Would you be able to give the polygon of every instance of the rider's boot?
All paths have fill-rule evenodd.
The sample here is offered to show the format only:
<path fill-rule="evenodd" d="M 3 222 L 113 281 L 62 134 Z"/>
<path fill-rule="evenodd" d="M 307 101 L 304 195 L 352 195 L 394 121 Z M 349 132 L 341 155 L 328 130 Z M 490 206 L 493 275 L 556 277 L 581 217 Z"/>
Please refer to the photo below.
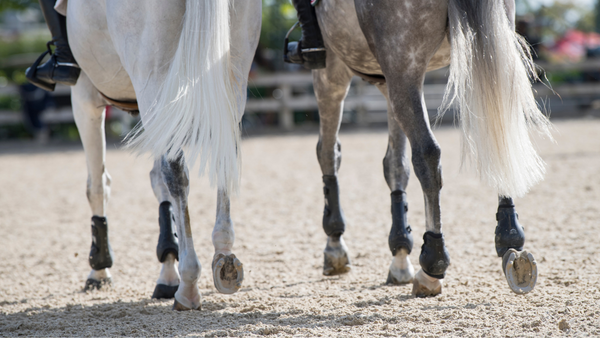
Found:
<path fill-rule="evenodd" d="M 52 35 L 52 40 L 47 43 L 48 51 L 43 53 L 30 68 L 27 69 L 26 74 L 27 79 L 33 84 L 47 91 L 53 91 L 57 82 L 58 83 L 71 86 L 76 84 L 78 78 L 80 73 L 80 69 L 73 56 L 70 48 L 68 42 L 66 23 L 66 17 L 60 14 L 54 10 L 55 0 L 39 0 L 42 11 L 47 24 Z M 50 58 L 46 63 L 39 65 L 47 53 L 51 54 Z M 50 48 L 50 44 L 54 44 L 55 49 L 53 54 Z"/>
<path fill-rule="evenodd" d="M 293 42 L 289 43 L 286 36 L 284 55 L 284 61 L 290 63 L 302 64 L 305 68 L 312 69 L 316 69 L 325 68 L 326 64 L 326 53 L 321 32 L 318 23 L 315 10 L 311 4 L 312 0 L 291 0 L 297 11 L 298 18 L 302 31 L 302 37 L 299 42 Z"/>

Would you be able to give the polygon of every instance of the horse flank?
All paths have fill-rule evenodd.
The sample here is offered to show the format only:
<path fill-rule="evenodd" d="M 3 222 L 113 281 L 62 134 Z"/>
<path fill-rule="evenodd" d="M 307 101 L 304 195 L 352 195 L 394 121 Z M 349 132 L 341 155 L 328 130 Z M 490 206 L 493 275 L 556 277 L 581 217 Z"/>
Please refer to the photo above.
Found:
<path fill-rule="evenodd" d="M 127 146 L 135 149 L 138 153 L 149 152 L 157 158 L 165 154 L 168 160 L 176 160 L 183 149 L 192 168 L 196 159 L 200 157 L 200 175 L 207 167 L 211 185 L 217 184 L 220 189 L 233 192 L 238 191 L 241 156 L 239 149 L 240 135 L 239 127 L 240 119 L 235 87 L 234 71 L 230 57 L 230 31 L 229 20 L 230 0 L 221 0 L 199 1 L 186 1 L 186 9 L 178 46 L 158 96 L 149 110 L 141 113 L 146 115 L 143 126 L 139 125 L 127 136 Z"/>
<path fill-rule="evenodd" d="M 535 184 L 544 178 L 545 164 L 537 154 L 530 139 L 530 130 L 535 130 L 550 138 L 550 123 L 545 115 L 540 111 L 532 93 L 531 80 L 538 79 L 527 43 L 511 28 L 502 2 L 494 0 L 450 0 L 448 9 L 451 55 L 449 82 L 440 113 L 447 111 L 453 102 L 457 101 L 463 134 L 462 159 L 468 158 L 475 163 L 478 173 L 490 186 L 495 187 L 502 196 L 522 196 Z"/>

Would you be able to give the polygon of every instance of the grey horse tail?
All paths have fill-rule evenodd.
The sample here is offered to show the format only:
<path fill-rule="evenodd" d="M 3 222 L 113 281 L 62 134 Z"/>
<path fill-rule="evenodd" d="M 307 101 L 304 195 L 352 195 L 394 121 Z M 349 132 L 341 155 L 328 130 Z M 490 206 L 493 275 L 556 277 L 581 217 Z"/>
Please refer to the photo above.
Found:
<path fill-rule="evenodd" d="M 449 0 L 448 8 L 449 38 L 451 46 L 451 62 L 448 86 L 440 111 L 441 115 L 454 104 L 458 110 L 463 133 L 463 161 L 468 157 L 474 163 L 481 178 L 503 196 L 522 196 L 535 184 L 544 178 L 545 164 L 537 154 L 529 137 L 529 130 L 535 130 L 550 137 L 550 124 L 546 116 L 540 111 L 532 92 L 531 79 L 537 79 L 536 68 L 527 45 L 523 38 L 514 32 L 505 10 L 503 1 L 493 0 Z"/>

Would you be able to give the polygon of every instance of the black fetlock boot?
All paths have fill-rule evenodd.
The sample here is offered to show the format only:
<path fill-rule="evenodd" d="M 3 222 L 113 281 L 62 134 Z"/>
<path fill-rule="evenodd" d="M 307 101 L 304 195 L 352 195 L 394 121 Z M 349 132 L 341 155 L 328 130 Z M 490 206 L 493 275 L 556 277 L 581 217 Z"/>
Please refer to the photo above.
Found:
<path fill-rule="evenodd" d="M 292 0 L 293 4 L 296 8 L 299 21 L 302 31 L 302 37 L 299 42 L 288 42 L 288 38 L 286 35 L 284 50 L 284 61 L 288 63 L 302 64 L 306 69 L 318 69 L 325 68 L 326 64 L 326 52 L 317 19 L 315 10 L 310 0 Z M 288 32 L 288 36 L 296 26 L 296 25 Z"/>
<path fill-rule="evenodd" d="M 42 54 L 26 72 L 26 78 L 33 84 L 47 91 L 53 91 L 57 82 L 58 83 L 71 86 L 76 84 L 78 77 L 80 73 L 80 69 L 73 56 L 70 48 L 68 42 L 66 23 L 66 17 L 60 14 L 54 10 L 55 0 L 39 0 L 42 11 L 47 24 L 52 35 L 52 41 L 47 42 L 48 51 Z M 51 54 L 50 58 L 46 63 L 39 65 L 46 54 Z M 53 54 L 50 48 L 51 43 L 56 47 Z"/>

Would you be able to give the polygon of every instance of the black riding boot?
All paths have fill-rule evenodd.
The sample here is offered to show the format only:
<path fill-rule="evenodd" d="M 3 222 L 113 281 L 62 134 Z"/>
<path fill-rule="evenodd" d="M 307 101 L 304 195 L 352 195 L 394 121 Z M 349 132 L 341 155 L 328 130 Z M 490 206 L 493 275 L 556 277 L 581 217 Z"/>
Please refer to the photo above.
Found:
<path fill-rule="evenodd" d="M 297 11 L 298 18 L 302 31 L 302 37 L 299 42 L 293 42 L 289 43 L 286 36 L 284 51 L 284 61 L 290 63 L 303 64 L 305 68 L 312 69 L 316 69 L 325 68 L 326 64 L 326 53 L 320 29 L 318 23 L 315 10 L 310 0 L 291 0 Z"/>
<path fill-rule="evenodd" d="M 68 42 L 66 23 L 66 17 L 60 14 L 54 10 L 55 0 L 39 0 L 42 11 L 47 24 L 52 35 L 52 41 L 47 42 L 48 51 L 43 53 L 30 68 L 27 69 L 26 74 L 27 79 L 33 84 L 47 91 L 53 91 L 57 82 L 58 83 L 71 86 L 76 84 L 78 77 L 80 73 L 80 69 L 73 56 L 70 48 Z M 46 63 L 39 65 L 42 60 L 48 52 L 52 56 Z M 50 48 L 50 44 L 54 44 L 55 49 L 53 54 Z"/>

